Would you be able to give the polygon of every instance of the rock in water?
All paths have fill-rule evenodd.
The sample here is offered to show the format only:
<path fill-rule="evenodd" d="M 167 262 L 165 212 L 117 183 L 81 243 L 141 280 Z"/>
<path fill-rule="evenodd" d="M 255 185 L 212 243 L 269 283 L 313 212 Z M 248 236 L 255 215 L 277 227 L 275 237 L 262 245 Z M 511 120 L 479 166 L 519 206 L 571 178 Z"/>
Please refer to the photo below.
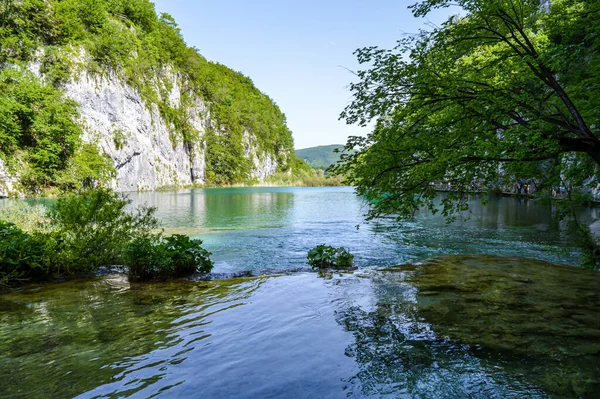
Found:
<path fill-rule="evenodd" d="M 399 269 L 407 272 L 407 280 L 418 288 L 416 296 L 419 316 L 429 323 L 438 336 L 451 340 L 457 340 L 475 349 L 484 358 L 493 358 L 531 369 L 533 382 L 558 395 L 591 397 L 600 391 L 600 274 L 593 271 L 522 258 L 474 255 L 440 257 L 418 264 L 405 266 Z"/>

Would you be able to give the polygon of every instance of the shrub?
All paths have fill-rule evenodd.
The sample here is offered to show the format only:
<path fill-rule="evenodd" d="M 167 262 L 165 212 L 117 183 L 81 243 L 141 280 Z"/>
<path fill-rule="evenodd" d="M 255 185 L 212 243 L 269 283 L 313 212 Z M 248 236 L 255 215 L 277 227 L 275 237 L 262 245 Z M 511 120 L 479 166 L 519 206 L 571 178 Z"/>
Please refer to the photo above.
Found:
<path fill-rule="evenodd" d="M 121 263 L 122 254 L 128 243 L 138 237 L 148 236 L 152 229 L 156 228 L 158 223 L 153 214 L 156 209 L 148 207 L 140 207 L 129 213 L 125 208 L 132 202 L 118 194 L 106 189 L 96 189 L 87 191 L 80 195 L 60 199 L 48 210 L 48 217 L 55 230 L 49 234 L 48 246 L 53 249 L 46 257 L 46 262 L 63 268 L 69 273 L 81 271 L 88 272 L 94 271 L 100 266 L 112 265 Z"/>
<path fill-rule="evenodd" d="M 63 192 L 76 193 L 84 192 L 98 185 L 106 185 L 116 174 L 109 156 L 102 153 L 97 145 L 85 143 L 81 145 L 77 151 L 68 161 L 64 170 L 59 171 L 56 175 L 55 183 Z"/>
<path fill-rule="evenodd" d="M 343 247 L 335 248 L 330 246 L 324 245 L 319 245 L 309 251 L 307 257 L 309 265 L 314 269 L 321 269 L 332 268 L 337 269 L 351 267 L 353 266 L 353 262 L 354 256 L 351 254 Z"/>
<path fill-rule="evenodd" d="M 176 276 L 180 276 L 197 272 L 203 273 L 207 273 L 211 271 L 214 263 L 209 258 L 212 253 L 201 247 L 202 241 L 198 239 L 191 239 L 187 236 L 183 235 L 173 235 L 164 239 L 164 244 L 166 249 L 174 264 L 174 271 Z"/>
<path fill-rule="evenodd" d="M 213 263 L 209 258 L 211 254 L 201 246 L 202 242 L 182 235 L 166 237 L 153 233 L 157 226 L 157 221 L 154 215 L 155 208 L 141 207 L 134 210 L 127 209 L 131 201 L 111 191 L 104 189 L 94 189 L 73 197 L 59 199 L 45 214 L 36 208 L 25 206 L 16 219 L 23 220 L 34 232 L 30 234 L 13 224 L 0 219 L 0 285 L 23 279 L 48 277 L 54 275 L 95 272 L 100 266 L 117 265 L 129 266 L 130 277 L 134 280 L 164 279 L 183 276 L 197 272 L 206 273 L 211 271 Z"/>
<path fill-rule="evenodd" d="M 44 251 L 44 243 L 40 235 L 31 235 L 23 231 L 13 224 L 5 221 L 0 221 L 0 284 L 5 284 L 14 280 L 24 279 L 35 276 L 41 276 L 45 274 L 42 264 L 42 259 Z"/>
<path fill-rule="evenodd" d="M 168 237 L 162 237 L 155 235 L 135 239 L 126 247 L 124 258 L 125 263 L 129 268 L 129 276 L 131 280 L 143 281 L 148 280 L 160 280 L 172 277 L 180 277 L 198 272 L 207 273 L 212 270 L 213 264 L 209 257 L 211 253 L 201 247 L 202 240 L 193 240 L 183 235 L 175 235 Z"/>
<path fill-rule="evenodd" d="M 174 270 L 174 265 L 159 237 L 156 236 L 138 237 L 127 245 L 123 258 L 129 269 L 129 276 L 131 280 L 136 280 L 141 281 L 155 279 L 163 279 L 173 274 Z"/>

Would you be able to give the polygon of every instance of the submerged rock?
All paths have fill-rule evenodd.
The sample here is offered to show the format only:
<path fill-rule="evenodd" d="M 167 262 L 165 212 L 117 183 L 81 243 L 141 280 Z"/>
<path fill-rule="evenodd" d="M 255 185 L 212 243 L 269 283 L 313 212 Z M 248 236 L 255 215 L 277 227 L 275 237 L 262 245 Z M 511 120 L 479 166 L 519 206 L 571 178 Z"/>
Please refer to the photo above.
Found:
<path fill-rule="evenodd" d="M 475 256 L 449 256 L 437 258 L 419 264 L 405 266 L 399 269 L 407 273 L 407 280 L 418 289 L 416 296 L 419 317 L 428 322 L 439 337 L 469 345 L 484 357 L 500 358 L 507 362 L 531 363 L 535 383 L 556 394 L 563 395 L 590 396 L 600 391 L 600 276 L 597 272 L 523 258 L 479 255 Z"/>

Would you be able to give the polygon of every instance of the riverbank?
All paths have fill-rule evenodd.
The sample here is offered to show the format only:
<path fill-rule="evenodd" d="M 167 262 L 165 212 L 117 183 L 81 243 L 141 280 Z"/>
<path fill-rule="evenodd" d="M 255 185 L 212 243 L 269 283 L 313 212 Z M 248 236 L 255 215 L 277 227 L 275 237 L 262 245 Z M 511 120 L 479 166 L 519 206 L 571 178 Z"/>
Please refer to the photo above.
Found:
<path fill-rule="evenodd" d="M 531 193 L 522 193 L 510 191 L 492 191 L 491 194 L 506 197 L 522 199 L 533 199 L 531 200 L 539 199 L 538 193 L 535 192 Z M 589 196 L 591 197 L 586 203 L 586 205 L 595 206 L 600 206 L 600 197 Z M 486 190 L 478 189 L 474 189 L 472 190 L 468 190 L 464 193 L 471 195 L 475 195 L 486 194 L 490 193 Z M 566 194 L 557 194 L 549 198 L 553 201 L 569 200 Z M 442 193 L 446 193 L 457 192 L 457 190 L 442 188 L 436 186 L 434 189 L 437 192 Z"/>
<path fill-rule="evenodd" d="M 312 170 L 308 172 L 302 171 L 296 174 L 284 173 L 277 173 L 269 177 L 263 181 L 251 181 L 244 183 L 225 185 L 199 184 L 190 186 L 186 186 L 182 188 L 236 188 L 259 187 L 337 187 L 344 186 L 343 182 L 344 178 L 339 175 L 335 176 L 325 175 L 321 170 Z M 158 188 L 158 192 L 178 188 L 171 186 Z"/>
<path fill-rule="evenodd" d="M 238 188 L 261 187 L 345 187 L 342 176 L 327 176 L 321 173 L 314 175 L 308 175 L 300 176 L 283 173 L 279 173 L 263 181 L 252 181 L 244 183 L 228 184 L 212 184 L 172 185 L 160 186 L 153 190 L 140 190 L 135 192 L 158 192 L 173 191 L 189 189 L 216 188 Z M 20 198 L 23 199 L 48 198 L 56 198 L 68 195 L 64 193 L 60 193 L 55 190 L 52 189 L 36 194 L 25 195 L 24 193 L 18 193 L 18 195 L 4 195 L 0 194 L 0 199 Z"/>

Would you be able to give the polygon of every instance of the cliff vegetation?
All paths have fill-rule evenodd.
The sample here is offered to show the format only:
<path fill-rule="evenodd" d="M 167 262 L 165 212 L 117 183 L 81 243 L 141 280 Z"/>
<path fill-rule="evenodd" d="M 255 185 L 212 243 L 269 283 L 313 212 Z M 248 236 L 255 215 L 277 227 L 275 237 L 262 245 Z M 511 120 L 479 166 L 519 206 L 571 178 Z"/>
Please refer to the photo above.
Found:
<path fill-rule="evenodd" d="M 199 146 L 204 149 L 205 171 L 204 182 L 211 184 L 230 184 L 243 182 L 251 178 L 252 162 L 248 155 L 250 147 L 258 154 L 269 154 L 277 164 L 278 171 L 288 171 L 293 153 L 293 140 L 284 115 L 269 97 L 258 90 L 249 78 L 221 64 L 208 61 L 194 48 L 187 46 L 174 19 L 168 14 L 157 15 L 153 4 L 147 0 L 5 0 L 0 6 L 0 166 L 10 173 L 19 172 L 19 182 L 26 190 L 35 191 L 55 187 L 71 191 L 106 182 L 114 177 L 113 164 L 92 140 L 82 140 L 82 125 L 78 118 L 78 105 L 64 94 L 63 88 L 66 83 L 77 79 L 82 71 L 97 76 L 117 76 L 140 94 L 148 108 L 156 107 L 169 127 L 172 145 Z M 211 123 L 203 133 L 190 124 L 189 107 L 198 97 L 206 104 Z M 174 81 L 167 76 L 176 76 L 181 84 L 181 98 L 175 103 L 168 98 Z M 121 142 L 127 139 L 115 133 L 115 141 Z"/>

